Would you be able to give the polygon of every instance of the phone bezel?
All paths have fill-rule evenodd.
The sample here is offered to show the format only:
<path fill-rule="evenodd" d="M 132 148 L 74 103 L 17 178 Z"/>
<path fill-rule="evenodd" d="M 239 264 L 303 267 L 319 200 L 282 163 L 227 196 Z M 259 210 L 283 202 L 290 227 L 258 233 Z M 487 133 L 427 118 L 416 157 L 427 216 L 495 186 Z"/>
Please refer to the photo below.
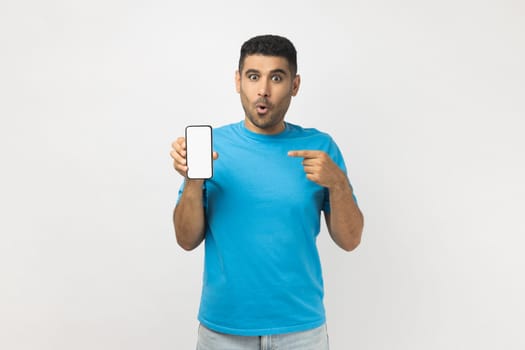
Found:
<path fill-rule="evenodd" d="M 213 164 L 213 127 L 210 125 L 200 124 L 198 125 L 190 125 L 186 126 L 185 130 L 186 150 L 186 157 L 191 151 L 188 146 L 188 129 L 193 128 L 209 128 L 210 140 L 210 167 L 211 171 L 209 177 L 191 177 L 188 170 L 186 175 L 188 179 L 195 180 L 204 180 L 211 179 L 213 176 L 214 169 Z M 187 157 L 187 166 L 190 167 L 190 163 L 188 159 Z"/>

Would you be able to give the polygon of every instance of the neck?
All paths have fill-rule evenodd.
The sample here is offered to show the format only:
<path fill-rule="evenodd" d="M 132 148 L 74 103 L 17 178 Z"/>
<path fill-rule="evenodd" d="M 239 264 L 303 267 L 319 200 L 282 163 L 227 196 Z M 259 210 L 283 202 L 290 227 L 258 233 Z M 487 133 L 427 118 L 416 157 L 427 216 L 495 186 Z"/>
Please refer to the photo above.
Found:
<path fill-rule="evenodd" d="M 275 135 L 280 133 L 284 131 L 285 129 L 285 124 L 284 120 L 279 122 L 278 124 L 266 127 L 260 127 L 251 122 L 250 118 L 245 118 L 245 126 L 248 130 L 258 134 L 267 135 Z"/>

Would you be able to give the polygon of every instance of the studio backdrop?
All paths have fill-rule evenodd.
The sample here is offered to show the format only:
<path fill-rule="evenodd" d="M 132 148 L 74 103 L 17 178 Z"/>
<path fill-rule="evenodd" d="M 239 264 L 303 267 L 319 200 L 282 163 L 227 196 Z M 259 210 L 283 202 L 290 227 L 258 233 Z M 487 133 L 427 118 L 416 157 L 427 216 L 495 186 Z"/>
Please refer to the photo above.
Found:
<path fill-rule="evenodd" d="M 0 12 L 0 348 L 13 350 L 82 349 L 194 349 L 203 265 L 203 246 L 187 253 L 176 244 L 171 218 L 182 178 L 174 171 L 169 153 L 172 143 L 189 124 L 209 124 L 216 127 L 244 119 L 233 81 L 241 44 L 253 35 L 271 33 L 289 37 L 297 47 L 302 86 L 286 117 L 291 122 L 330 133 L 341 148 L 365 221 L 362 244 L 349 254 L 333 244 L 323 224 L 318 242 L 323 265 L 329 335 L 332 349 L 430 349 L 523 349 L 525 312 L 524 201 L 525 33 L 525 3 L 511 0 L 489 1 L 270 1 L 259 3 L 240 1 L 66 1 L 2 0 Z"/>

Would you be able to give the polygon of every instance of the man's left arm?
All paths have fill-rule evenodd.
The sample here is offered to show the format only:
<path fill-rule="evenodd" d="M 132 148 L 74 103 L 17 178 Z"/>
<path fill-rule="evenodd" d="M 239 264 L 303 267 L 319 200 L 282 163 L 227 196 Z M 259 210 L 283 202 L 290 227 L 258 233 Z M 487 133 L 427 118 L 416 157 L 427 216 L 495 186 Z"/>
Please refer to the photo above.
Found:
<path fill-rule="evenodd" d="M 364 223 L 363 216 L 353 197 L 353 191 L 346 175 L 330 157 L 328 154 L 322 151 L 306 150 L 301 150 L 297 151 L 291 151 L 287 154 L 292 157 L 299 157 L 303 158 L 303 167 L 308 179 L 328 189 L 330 201 L 330 212 L 325 212 L 325 218 L 330 235 L 336 244 L 346 251 L 350 251 L 356 248 L 360 244 Z"/>

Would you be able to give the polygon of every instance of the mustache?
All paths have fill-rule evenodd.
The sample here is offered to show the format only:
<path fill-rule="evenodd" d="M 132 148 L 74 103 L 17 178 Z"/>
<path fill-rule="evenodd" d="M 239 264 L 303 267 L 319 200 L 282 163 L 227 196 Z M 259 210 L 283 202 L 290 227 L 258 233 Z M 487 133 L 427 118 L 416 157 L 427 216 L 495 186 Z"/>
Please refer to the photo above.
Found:
<path fill-rule="evenodd" d="M 259 104 L 263 104 L 269 107 L 272 107 L 272 105 L 268 99 L 263 97 L 260 97 L 262 98 L 258 98 L 255 102 L 255 105 Z"/>

